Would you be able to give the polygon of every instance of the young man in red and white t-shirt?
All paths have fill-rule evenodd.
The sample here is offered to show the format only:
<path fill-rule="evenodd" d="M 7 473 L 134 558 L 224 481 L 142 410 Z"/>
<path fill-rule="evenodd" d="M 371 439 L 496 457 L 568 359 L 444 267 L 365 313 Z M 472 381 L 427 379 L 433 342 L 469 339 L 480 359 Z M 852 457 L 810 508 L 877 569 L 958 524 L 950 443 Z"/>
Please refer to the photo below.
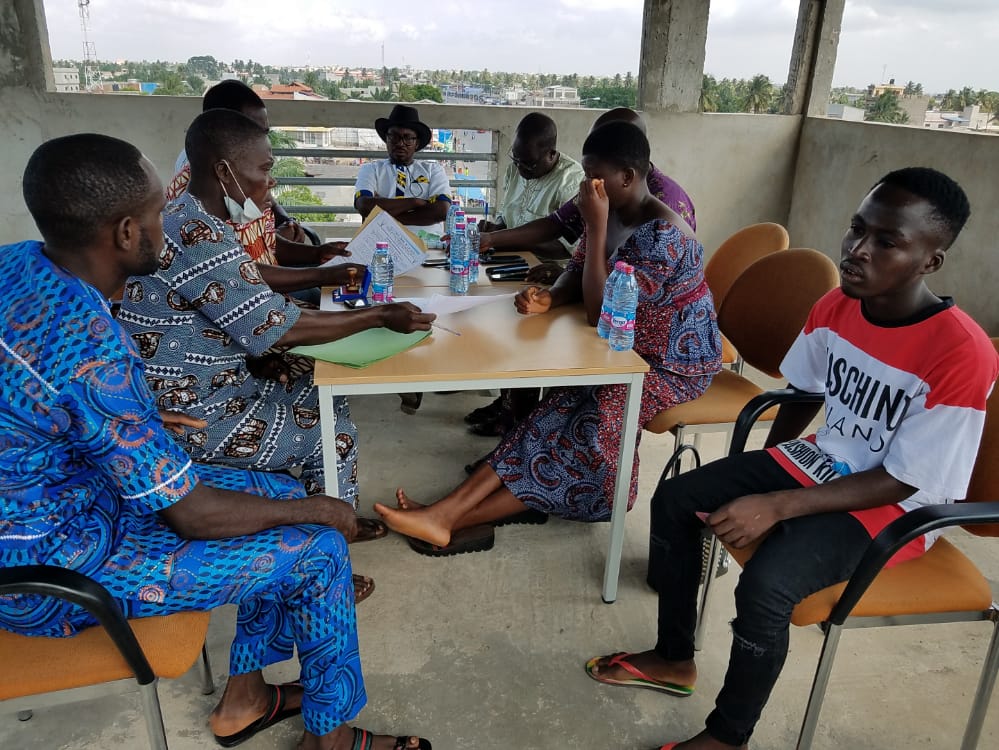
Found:
<path fill-rule="evenodd" d="M 948 502 L 965 497 L 983 427 L 986 401 L 999 372 L 999 358 L 987 335 L 948 298 L 935 296 L 925 284 L 925 277 L 937 271 L 970 212 L 966 195 L 951 178 L 928 168 L 907 168 L 885 175 L 862 201 L 842 242 L 841 286 L 818 301 L 781 367 L 793 387 L 824 395 L 825 423 L 814 435 L 796 439 L 818 412 L 818 405 L 782 405 L 764 449 L 723 459 L 659 485 L 652 502 L 649 581 L 659 593 L 658 641 L 653 651 L 593 658 L 586 666 L 590 677 L 609 684 L 651 687 L 679 696 L 690 695 L 696 680 L 693 637 L 701 562 L 699 511 L 709 513 L 705 522 L 724 542 L 740 547 L 764 539 L 742 572 L 735 594 L 737 615 L 732 624 L 733 642 L 726 679 L 702 732 L 683 742 L 663 746 L 685 750 L 721 750 L 745 747 L 786 659 L 791 611 L 806 596 L 850 577 L 873 536 L 893 520 L 919 505 Z M 921 537 L 905 547 L 889 564 L 919 556 L 934 540 Z"/>

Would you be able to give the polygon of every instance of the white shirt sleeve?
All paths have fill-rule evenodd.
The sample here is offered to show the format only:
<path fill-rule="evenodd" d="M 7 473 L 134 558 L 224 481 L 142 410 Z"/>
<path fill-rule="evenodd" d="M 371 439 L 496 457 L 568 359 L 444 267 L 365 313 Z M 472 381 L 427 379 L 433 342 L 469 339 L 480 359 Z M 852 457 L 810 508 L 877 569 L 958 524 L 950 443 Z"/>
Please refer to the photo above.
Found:
<path fill-rule="evenodd" d="M 377 183 L 376 162 L 369 162 L 361 166 L 356 179 L 354 195 L 355 199 L 362 196 L 373 197 L 385 197 L 378 194 Z"/>
<path fill-rule="evenodd" d="M 432 162 L 430 166 L 429 183 L 429 195 L 431 200 L 444 199 L 451 200 L 452 190 L 446 174 L 442 166 L 436 162 Z"/>

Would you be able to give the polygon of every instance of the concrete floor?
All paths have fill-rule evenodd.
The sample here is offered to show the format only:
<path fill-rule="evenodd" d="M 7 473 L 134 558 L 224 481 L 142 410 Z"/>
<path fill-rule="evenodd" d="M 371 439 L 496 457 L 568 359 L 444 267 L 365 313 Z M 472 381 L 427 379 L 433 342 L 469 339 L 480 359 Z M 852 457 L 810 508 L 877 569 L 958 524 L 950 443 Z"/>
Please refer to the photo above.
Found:
<path fill-rule="evenodd" d="M 649 498 L 672 439 L 645 435 L 641 449 L 643 469 L 639 504 L 629 516 L 619 598 L 613 606 L 600 602 L 600 585 L 609 525 L 551 521 L 542 527 L 505 527 L 497 531 L 497 546 L 490 552 L 439 560 L 416 556 L 399 536 L 351 548 L 355 570 L 376 578 L 377 591 L 357 609 L 369 703 L 355 723 L 377 731 L 423 734 L 440 750 L 480 750 L 561 748 L 642 750 L 698 732 L 723 678 L 727 658 L 735 572 L 717 581 L 706 649 L 698 655 L 699 691 L 685 701 L 648 691 L 600 686 L 585 675 L 581 665 L 591 655 L 652 647 L 655 629 L 656 597 L 644 584 Z M 845 632 L 814 749 L 958 748 L 990 628 L 978 623 Z M 467 435 L 460 416 L 487 400 L 478 394 L 429 395 L 417 416 L 404 416 L 394 396 L 357 397 L 351 401 L 362 439 L 362 509 L 390 497 L 401 481 L 416 499 L 435 499 L 463 478 L 462 465 L 487 451 L 494 441 Z M 0 748 L 146 748 L 138 696 L 134 693 L 38 711 L 24 724 L 9 715 L 0 718 Z M 821 641 L 818 628 L 794 628 L 788 662 L 754 737 L 753 750 L 783 750 L 793 747 Z M 159 685 L 171 749 L 186 750 L 216 747 L 205 722 L 217 696 L 201 696 L 195 673 Z M 223 686 L 235 610 L 216 610 L 208 637 L 218 687 Z M 293 748 L 302 731 L 301 721 L 293 718 L 245 743 L 245 749 Z M 999 587 L 999 544 L 952 533 Z M 999 699 L 994 699 L 979 748 L 999 748 Z M 298 676 L 294 661 L 270 668 L 268 678 L 282 682 Z M 721 439 L 705 439 L 706 459 L 720 455 Z"/>

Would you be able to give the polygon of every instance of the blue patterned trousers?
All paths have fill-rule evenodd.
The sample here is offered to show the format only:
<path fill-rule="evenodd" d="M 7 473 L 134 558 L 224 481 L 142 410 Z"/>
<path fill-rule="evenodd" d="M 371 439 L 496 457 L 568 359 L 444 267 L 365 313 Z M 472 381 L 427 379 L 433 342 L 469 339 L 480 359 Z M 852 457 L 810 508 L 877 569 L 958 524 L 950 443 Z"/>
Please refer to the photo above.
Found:
<path fill-rule="evenodd" d="M 128 617 L 147 617 L 188 610 L 207 610 L 227 604 L 238 604 L 236 631 L 230 654 L 230 675 L 245 674 L 291 658 L 297 645 L 304 693 L 302 712 L 306 730 L 321 736 L 354 717 L 367 702 L 358 650 L 350 561 L 345 538 L 335 529 L 312 525 L 285 526 L 247 536 L 212 541 L 183 541 L 156 516 L 121 516 L 121 540 L 97 569 L 80 570 L 107 587 Z M 17 596 L 16 608 L 0 600 L 0 625 L 25 633 L 62 636 L 95 623 L 88 613 L 74 606 L 32 596 Z M 202 482 L 215 487 L 286 499 L 305 496 L 301 484 L 287 476 L 202 466 L 197 469 Z M 74 567 L 70 561 L 55 558 L 39 562 Z"/>

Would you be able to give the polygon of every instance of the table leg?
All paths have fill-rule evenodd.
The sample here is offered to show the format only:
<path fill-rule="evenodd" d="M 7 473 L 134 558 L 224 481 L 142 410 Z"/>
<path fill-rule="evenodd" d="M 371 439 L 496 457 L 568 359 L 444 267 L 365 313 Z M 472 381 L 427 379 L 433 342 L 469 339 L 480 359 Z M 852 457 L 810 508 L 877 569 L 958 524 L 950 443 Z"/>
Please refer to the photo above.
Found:
<path fill-rule="evenodd" d="M 631 478 L 633 468 L 644 374 L 636 372 L 628 383 L 623 428 L 615 489 L 615 498 L 612 511 L 609 545 L 605 567 L 602 596 L 605 603 L 613 603 L 616 599 L 621 557 L 623 548 L 625 525 Z"/>
<path fill-rule="evenodd" d="M 323 458 L 326 486 L 326 494 L 335 497 L 339 497 L 339 489 L 337 465 L 336 436 L 336 418 L 333 400 L 334 395 L 332 386 L 322 385 L 318 387 L 318 401 L 321 424 L 321 437 L 323 444 Z"/>

